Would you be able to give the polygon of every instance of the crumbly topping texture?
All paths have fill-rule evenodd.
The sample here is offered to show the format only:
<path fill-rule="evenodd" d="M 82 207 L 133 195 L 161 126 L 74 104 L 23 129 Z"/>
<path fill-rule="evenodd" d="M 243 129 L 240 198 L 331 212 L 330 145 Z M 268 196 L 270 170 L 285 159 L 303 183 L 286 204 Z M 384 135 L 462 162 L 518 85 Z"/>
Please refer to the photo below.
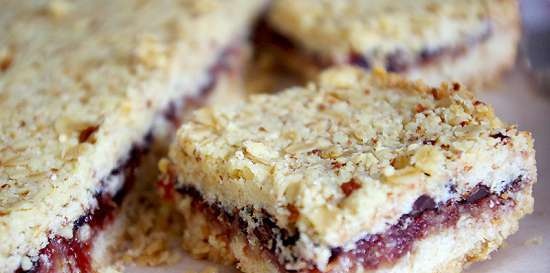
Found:
<path fill-rule="evenodd" d="M 37 251 L 47 243 L 47 234 L 71 236 L 72 222 L 92 206 L 93 196 L 100 186 L 99 182 L 124 159 L 132 145 L 141 141 L 153 123 L 154 117 L 167 107 L 170 101 L 194 95 L 209 81 L 208 68 L 214 64 L 223 50 L 246 34 L 248 25 L 264 4 L 262 0 L 204 1 L 137 1 L 133 0 L 111 1 L 50 1 L 3 1 L 0 15 L 0 134 L 0 267 L 9 271 L 15 270 L 22 264 L 30 264 L 29 257 L 37 256 Z"/>
<path fill-rule="evenodd" d="M 145 155 L 136 171 L 136 184 L 130 193 L 125 199 L 118 216 L 117 221 L 123 220 L 124 229 L 121 235 L 113 246 L 112 252 L 116 261 L 122 261 L 126 264 L 136 264 L 142 266 L 151 266 L 172 265 L 180 261 L 182 257 L 182 246 L 190 246 L 185 249 L 197 255 L 206 255 L 215 261 L 213 253 L 200 238 L 187 236 L 187 227 L 200 229 L 204 227 L 195 222 L 196 219 L 188 219 L 176 210 L 180 205 L 173 200 L 172 192 L 158 184 L 159 171 L 158 166 L 158 161 L 167 155 L 169 146 L 173 139 L 177 128 L 172 124 L 168 124 L 169 128 L 159 128 L 149 149 L 149 153 Z M 243 79 L 239 72 L 247 59 L 247 55 L 238 55 L 228 69 L 230 73 L 220 75 L 213 90 L 211 90 L 207 100 L 202 102 L 187 102 L 179 116 L 184 120 L 193 109 L 197 109 L 201 105 L 213 105 L 233 103 L 243 98 Z"/>
<path fill-rule="evenodd" d="M 478 100 L 458 83 L 444 84 L 437 88 L 404 80 L 400 77 L 377 70 L 370 74 L 355 68 L 340 67 L 323 72 L 318 81 L 305 87 L 295 87 L 275 95 L 254 95 L 238 106 L 222 108 L 205 108 L 194 113 L 193 118 L 179 129 L 177 139 L 170 151 L 171 165 L 161 164 L 165 172 L 175 172 L 180 186 L 191 185 L 199 190 L 206 200 L 219 202 L 230 211 L 234 208 L 252 207 L 270 214 L 280 227 L 300 232 L 298 248 L 303 250 L 302 255 L 318 261 L 330 257 L 329 246 L 342 246 L 355 241 L 366 234 L 378 233 L 395 223 L 400 216 L 411 211 L 413 203 L 420 195 L 427 194 L 438 202 L 460 197 L 481 182 L 494 191 L 502 191 L 506 184 L 520 176 L 526 181 L 536 181 L 536 173 L 532 138 L 528 132 L 522 132 L 498 119 L 490 106 Z"/>
<path fill-rule="evenodd" d="M 414 58 L 423 53 L 437 52 L 438 49 L 452 47 L 469 43 L 471 39 L 475 39 L 487 33 L 494 22 L 493 15 L 505 14 L 502 9 L 517 9 L 517 3 L 513 0 L 470 0 L 462 1 L 444 0 L 392 1 L 376 0 L 372 1 L 352 0 L 335 1 L 327 0 L 318 1 L 314 0 L 297 1 L 289 0 L 275 0 L 269 15 L 270 22 L 274 27 L 304 48 L 322 56 L 327 56 L 338 61 L 346 61 L 350 53 L 369 55 L 375 63 L 370 65 L 384 64 L 383 59 L 392 54 L 399 54 L 401 58 Z"/>

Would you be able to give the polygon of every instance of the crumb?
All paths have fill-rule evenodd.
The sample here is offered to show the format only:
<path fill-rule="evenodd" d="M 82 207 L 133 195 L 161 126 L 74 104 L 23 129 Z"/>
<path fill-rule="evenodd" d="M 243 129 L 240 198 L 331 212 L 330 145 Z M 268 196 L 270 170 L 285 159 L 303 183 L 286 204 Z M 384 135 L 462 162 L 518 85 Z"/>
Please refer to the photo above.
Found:
<path fill-rule="evenodd" d="M 346 197 L 350 196 L 354 191 L 359 189 L 361 188 L 361 184 L 356 181 L 356 180 L 352 178 L 352 179 L 345 183 L 340 186 L 341 188 L 341 189 Z"/>
<path fill-rule="evenodd" d="M 101 270 L 103 271 L 101 272 L 106 273 L 121 273 L 121 271 L 117 269 L 116 269 L 113 267 L 108 267 Z"/>
<path fill-rule="evenodd" d="M 525 246 L 532 246 L 541 245 L 543 242 L 543 236 L 541 235 L 537 235 L 539 236 L 530 237 L 532 238 L 527 239 L 524 243 Z"/>
<path fill-rule="evenodd" d="M 138 169 L 138 176 L 143 179 L 142 183 L 137 183 L 135 190 L 127 197 L 123 206 L 123 215 L 127 224 L 122 237 L 122 243 L 116 246 L 114 253 L 120 253 L 119 259 L 126 262 L 135 263 L 142 266 L 148 266 L 171 265 L 180 261 L 182 256 L 180 245 L 183 237 L 181 224 L 183 220 L 179 213 L 175 212 L 175 207 L 171 202 L 167 202 L 162 199 L 156 189 L 154 182 L 158 176 L 158 172 L 156 167 L 159 156 L 165 153 L 166 147 L 153 147 L 152 153 L 148 157 L 144 159 L 143 168 Z"/>
<path fill-rule="evenodd" d="M 88 141 L 91 136 L 99 129 L 99 126 L 97 125 L 93 125 L 87 127 L 80 132 L 78 140 L 79 140 L 79 143 L 83 143 Z"/>
<path fill-rule="evenodd" d="M 214 267 L 210 266 L 206 267 L 205 269 L 203 269 L 202 273 L 218 273 L 218 269 Z"/>
<path fill-rule="evenodd" d="M 207 267 L 203 269 L 200 273 L 218 273 L 220 271 L 215 267 L 211 266 L 207 266 Z M 199 273 L 199 272 L 200 271 L 195 271 L 191 270 L 193 271 L 184 271 L 184 273 Z"/>
<path fill-rule="evenodd" d="M 151 35 L 146 35 L 138 38 L 137 46 L 134 53 L 135 60 L 137 64 L 142 65 L 148 68 L 158 68 L 165 67 L 168 62 L 168 54 L 167 50 L 166 45 L 161 42 L 158 37 Z"/>
<path fill-rule="evenodd" d="M 6 47 L 0 47 L 0 72 L 6 71 L 12 64 L 13 62 L 13 53 Z"/>
<path fill-rule="evenodd" d="M 53 17 L 57 19 L 59 19 L 67 15 L 71 10 L 71 5 L 69 2 L 61 0 L 56 0 L 49 2 L 47 8 L 48 13 Z"/>
<path fill-rule="evenodd" d="M 506 249 L 510 246 L 508 242 L 507 241 L 503 241 L 500 247 L 500 249 Z"/>

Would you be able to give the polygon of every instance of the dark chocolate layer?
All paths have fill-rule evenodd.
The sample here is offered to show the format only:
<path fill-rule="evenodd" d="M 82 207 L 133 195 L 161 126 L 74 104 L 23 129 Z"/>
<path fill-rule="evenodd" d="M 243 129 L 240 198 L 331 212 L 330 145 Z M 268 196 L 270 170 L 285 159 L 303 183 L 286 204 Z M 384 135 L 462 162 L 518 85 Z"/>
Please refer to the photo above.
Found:
<path fill-rule="evenodd" d="M 503 209 L 515 206 L 515 201 L 507 194 L 520 191 L 527 183 L 521 176 L 509 183 L 503 192 L 497 193 L 492 192 L 485 186 L 480 184 L 460 199 L 437 204 L 432 198 L 426 195 L 421 196 L 416 200 L 410 213 L 404 215 L 383 233 L 368 235 L 357 241 L 354 249 L 345 251 L 339 247 L 333 248 L 329 263 L 333 265 L 342 264 L 347 264 L 352 267 L 345 269 L 350 270 L 360 265 L 367 269 L 375 269 L 381 266 L 390 266 L 406 254 L 411 251 L 415 242 L 437 232 L 455 226 L 461 215 L 471 215 L 476 218 L 483 213 L 489 211 L 496 212 Z M 285 259 L 280 255 L 282 249 L 292 249 L 301 235 L 295 230 L 288 230 L 278 227 L 273 217 L 264 211 L 258 212 L 249 207 L 227 211 L 219 204 L 210 204 L 204 200 L 200 192 L 191 186 L 186 186 L 176 190 L 181 194 L 192 198 L 192 207 L 203 214 L 211 221 L 216 222 L 224 229 L 224 233 L 234 236 L 240 233 L 251 240 L 258 242 L 264 255 L 280 268 L 280 272 L 320 272 L 311 261 L 302 261 L 310 265 L 308 269 L 297 271 L 285 269 L 285 264 L 299 261 L 300 257 L 292 257 L 291 260 Z M 241 215 L 245 215 L 255 220 L 256 226 L 251 230 Z M 344 259 L 347 263 L 341 263 Z"/>

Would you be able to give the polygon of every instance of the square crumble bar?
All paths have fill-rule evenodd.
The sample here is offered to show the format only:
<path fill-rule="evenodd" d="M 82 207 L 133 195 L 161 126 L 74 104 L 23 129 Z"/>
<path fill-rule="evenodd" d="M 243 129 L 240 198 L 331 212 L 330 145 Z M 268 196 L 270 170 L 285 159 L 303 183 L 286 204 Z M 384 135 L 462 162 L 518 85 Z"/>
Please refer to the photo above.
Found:
<path fill-rule="evenodd" d="M 0 18 L 0 152 L 0 272 L 96 272 L 103 264 L 94 253 L 107 244 L 96 244 L 118 219 L 119 206 L 134 180 L 134 171 L 142 166 L 140 160 L 163 134 L 171 135 L 170 124 L 177 121 L 179 111 L 189 106 L 188 101 L 204 98 L 219 80 L 229 76 L 229 59 L 241 46 L 252 22 L 264 7 L 265 0 L 206 1 L 143 1 L 127 0 L 57 1 L 3 1 Z M 235 18 L 228 23 L 226 17 Z"/>
<path fill-rule="evenodd" d="M 260 46 L 276 55 L 276 59 L 300 75 L 310 78 L 329 66 L 340 64 L 352 64 L 368 69 L 375 67 L 383 67 L 389 71 L 403 74 L 412 79 L 420 79 L 428 83 L 438 84 L 442 81 L 459 81 L 471 87 L 493 83 L 504 71 L 511 69 L 515 61 L 521 27 L 518 0 L 495 0 L 441 1 L 433 0 L 411 1 L 367 1 L 355 0 L 333 1 L 303 0 L 305 1 L 275 0 L 268 13 L 266 27 L 257 34 Z"/>
<path fill-rule="evenodd" d="M 163 184 L 175 183 L 181 210 L 188 221 L 186 229 L 187 247 L 194 255 L 236 264 L 245 272 L 457 272 L 470 262 L 484 259 L 517 229 L 518 219 L 532 210 L 531 188 L 537 179 L 532 137 L 497 119 L 490 106 L 478 100 L 458 83 L 446 84 L 433 88 L 377 70 L 370 74 L 355 68 L 341 67 L 322 72 L 318 81 L 303 88 L 295 87 L 276 95 L 253 96 L 238 106 L 221 109 L 205 108 L 196 112 L 191 120 L 180 128 L 168 161 L 161 161 L 160 168 L 165 174 Z"/>

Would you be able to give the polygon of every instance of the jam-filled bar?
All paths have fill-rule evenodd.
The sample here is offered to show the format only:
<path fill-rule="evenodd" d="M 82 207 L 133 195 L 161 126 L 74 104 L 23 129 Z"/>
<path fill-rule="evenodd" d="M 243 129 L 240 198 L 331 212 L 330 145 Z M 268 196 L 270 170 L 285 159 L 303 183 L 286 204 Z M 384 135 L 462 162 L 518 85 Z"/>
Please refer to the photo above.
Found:
<path fill-rule="evenodd" d="M 179 122 L 178 114 L 190 99 L 195 100 L 209 94 L 220 78 L 225 78 L 230 69 L 228 60 L 237 55 L 253 18 L 260 12 L 264 2 L 255 0 L 209 1 L 139 1 L 132 0 L 54 1 L 2 1 L 0 12 L 0 157 L 0 272 L 97 272 L 109 255 L 105 245 L 117 242 L 106 240 L 98 241 L 116 220 L 120 205 L 134 182 L 139 183 L 133 172 L 141 166 L 140 160 L 158 138 L 171 134 L 170 127 Z"/>
<path fill-rule="evenodd" d="M 323 72 L 317 81 L 306 86 L 291 88 L 278 94 L 252 96 L 238 106 L 222 108 L 205 108 L 195 112 L 193 118 L 179 129 L 168 159 L 160 162 L 164 185 L 174 184 L 179 207 L 187 219 L 185 234 L 188 250 L 196 256 L 235 264 L 244 272 L 458 272 L 469 263 L 484 259 L 502 244 L 504 239 L 517 230 L 519 219 L 533 209 L 532 187 L 537 178 L 532 136 L 498 119 L 490 106 L 478 100 L 459 83 L 431 87 L 376 69 L 371 75 L 359 68 L 341 67 Z"/>
<path fill-rule="evenodd" d="M 459 81 L 472 85 L 477 85 L 492 82 L 499 74 L 513 65 L 520 33 L 519 10 L 517 0 L 470 0 L 464 1 L 442 0 L 423 0 L 419 1 L 351 0 L 334 1 L 328 0 L 305 0 L 301 1 L 287 0 L 275 0 L 268 14 L 265 26 L 258 34 L 261 45 L 265 45 L 274 53 L 288 66 L 307 75 L 314 75 L 323 68 L 336 64 L 352 64 L 368 69 L 375 67 L 383 67 L 389 71 L 401 73 L 413 78 L 419 78 L 427 82 L 439 84 L 443 80 Z"/>

